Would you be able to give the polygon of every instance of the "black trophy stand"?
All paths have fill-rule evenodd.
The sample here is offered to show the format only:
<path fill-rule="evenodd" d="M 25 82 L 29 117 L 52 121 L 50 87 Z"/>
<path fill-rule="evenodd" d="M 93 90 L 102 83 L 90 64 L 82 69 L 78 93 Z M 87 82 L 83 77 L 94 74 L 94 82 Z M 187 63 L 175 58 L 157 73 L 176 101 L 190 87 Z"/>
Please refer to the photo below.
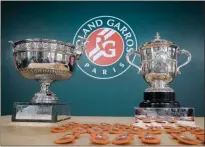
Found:
<path fill-rule="evenodd" d="M 180 107 L 180 106 L 179 102 L 176 102 L 175 99 L 175 92 L 144 92 L 144 101 L 140 103 L 140 107 L 144 107 L 145 108 L 147 107 L 152 108 L 176 108 Z"/>

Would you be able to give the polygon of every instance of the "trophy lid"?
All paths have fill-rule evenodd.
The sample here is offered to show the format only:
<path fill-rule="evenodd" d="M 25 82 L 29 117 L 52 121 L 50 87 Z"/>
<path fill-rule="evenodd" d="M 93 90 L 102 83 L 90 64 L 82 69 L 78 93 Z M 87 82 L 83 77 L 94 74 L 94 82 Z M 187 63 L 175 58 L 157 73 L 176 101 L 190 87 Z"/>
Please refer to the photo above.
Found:
<path fill-rule="evenodd" d="M 153 47 L 168 46 L 175 46 L 173 47 L 178 48 L 178 46 L 174 43 L 170 41 L 163 39 L 160 38 L 160 34 L 157 32 L 155 37 L 156 38 L 152 40 L 148 42 L 147 42 L 140 47 L 140 49 L 150 48 Z"/>

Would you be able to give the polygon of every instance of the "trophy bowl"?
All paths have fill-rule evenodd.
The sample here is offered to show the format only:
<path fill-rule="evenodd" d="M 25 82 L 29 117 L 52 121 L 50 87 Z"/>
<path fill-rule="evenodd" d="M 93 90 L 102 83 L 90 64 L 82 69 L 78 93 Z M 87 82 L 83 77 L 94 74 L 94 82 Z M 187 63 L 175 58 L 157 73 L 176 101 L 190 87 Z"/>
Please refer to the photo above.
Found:
<path fill-rule="evenodd" d="M 140 72 L 137 72 L 142 74 L 145 80 L 149 85 L 149 86 L 150 87 L 145 90 L 144 95 L 145 102 L 142 103 L 141 106 L 149 106 L 147 107 L 156 106 L 160 106 L 158 107 L 165 106 L 171 107 L 174 106 L 179 106 L 178 102 L 175 102 L 175 95 L 174 90 L 170 87 L 167 85 L 172 82 L 177 75 L 177 74 L 181 74 L 180 69 L 182 67 L 188 64 L 191 60 L 191 54 L 187 51 L 183 49 L 181 50 L 178 45 L 177 45 L 172 42 L 162 39 L 160 39 L 160 37 L 159 33 L 157 33 L 155 39 L 146 43 L 140 47 L 140 49 L 136 51 L 132 51 L 127 54 L 126 58 L 129 64 L 130 64 L 138 69 L 139 71 Z M 141 66 L 139 66 L 131 62 L 130 58 L 128 58 L 132 55 L 137 55 L 140 57 L 141 61 Z M 187 57 L 187 61 L 180 65 L 178 65 L 177 57 L 182 54 L 185 54 Z"/>
<path fill-rule="evenodd" d="M 74 63 L 74 60 L 78 60 L 82 54 L 84 49 L 84 40 L 79 40 L 76 46 L 69 43 L 65 43 L 61 41 L 45 39 L 24 39 L 26 40 L 15 41 L 17 42 L 8 41 L 13 47 L 13 54 L 15 66 L 19 73 L 24 77 L 31 80 L 36 80 L 40 82 L 41 90 L 35 94 L 31 101 L 33 103 L 58 103 L 58 99 L 56 96 L 49 88 L 52 82 L 59 80 L 64 80 L 69 79 L 72 75 Z"/>

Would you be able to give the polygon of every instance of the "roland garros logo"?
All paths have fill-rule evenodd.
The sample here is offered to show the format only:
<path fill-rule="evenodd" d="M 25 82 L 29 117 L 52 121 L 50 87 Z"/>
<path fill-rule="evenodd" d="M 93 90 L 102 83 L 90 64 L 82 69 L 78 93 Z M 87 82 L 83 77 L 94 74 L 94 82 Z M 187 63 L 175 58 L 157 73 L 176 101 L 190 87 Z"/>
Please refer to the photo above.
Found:
<path fill-rule="evenodd" d="M 137 49 L 137 41 L 134 33 L 130 26 L 122 20 L 118 18 L 111 16 L 100 16 L 91 19 L 86 22 L 79 28 L 74 37 L 73 44 L 76 44 L 80 39 L 85 38 L 87 42 L 86 45 L 85 56 L 82 56 L 78 62 L 78 67 L 86 74 L 94 78 L 101 79 L 108 79 L 116 77 L 124 73 L 130 66 L 126 61 L 125 56 L 129 51 Z"/>

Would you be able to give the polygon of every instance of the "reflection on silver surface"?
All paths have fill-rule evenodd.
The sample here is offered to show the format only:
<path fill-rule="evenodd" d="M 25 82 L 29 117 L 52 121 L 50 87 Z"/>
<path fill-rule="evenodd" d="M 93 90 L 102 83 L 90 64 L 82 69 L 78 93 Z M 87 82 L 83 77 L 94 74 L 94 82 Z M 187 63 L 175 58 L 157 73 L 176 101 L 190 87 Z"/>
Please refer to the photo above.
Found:
<path fill-rule="evenodd" d="M 180 50 L 178 46 L 172 42 L 162 39 L 161 40 L 158 32 L 155 38 L 155 39 L 142 45 L 139 50 L 129 52 L 126 57 L 128 63 L 136 67 L 143 76 L 145 80 L 149 83 L 150 87 L 145 90 L 147 92 L 173 92 L 173 89 L 168 86 L 168 83 L 172 82 L 176 75 L 180 73 L 179 69 L 187 64 L 191 61 L 191 55 L 188 51 L 184 50 Z M 141 60 L 141 66 L 139 66 L 131 62 L 130 57 L 130 56 L 134 54 L 140 56 Z M 186 62 L 181 65 L 177 65 L 177 56 L 181 54 L 185 54 L 188 57 Z"/>
<path fill-rule="evenodd" d="M 177 124 L 178 123 L 183 123 L 194 124 L 195 122 L 194 115 L 195 117 L 195 112 L 194 108 L 189 107 L 173 108 L 142 108 L 136 107 L 134 108 L 135 112 L 135 119 L 136 121 L 140 119 L 141 120 L 146 119 L 150 119 L 151 121 L 156 123 L 156 120 L 160 120 L 159 119 L 168 123 L 171 120 L 175 120 Z"/>
<path fill-rule="evenodd" d="M 74 61 L 79 59 L 83 52 L 85 43 L 84 40 L 79 41 L 77 45 L 75 46 L 69 43 L 65 43 L 60 41 L 45 39 L 28 39 L 15 42 L 9 41 L 9 42 L 13 47 L 13 53 L 15 65 L 20 74 L 24 77 L 28 79 L 34 80 L 38 80 L 41 84 L 41 91 L 35 94 L 31 102 L 38 103 L 58 103 L 58 99 L 53 92 L 51 92 L 49 88 L 51 83 L 57 80 L 65 80 L 71 77 L 72 75 L 74 65 Z"/>

